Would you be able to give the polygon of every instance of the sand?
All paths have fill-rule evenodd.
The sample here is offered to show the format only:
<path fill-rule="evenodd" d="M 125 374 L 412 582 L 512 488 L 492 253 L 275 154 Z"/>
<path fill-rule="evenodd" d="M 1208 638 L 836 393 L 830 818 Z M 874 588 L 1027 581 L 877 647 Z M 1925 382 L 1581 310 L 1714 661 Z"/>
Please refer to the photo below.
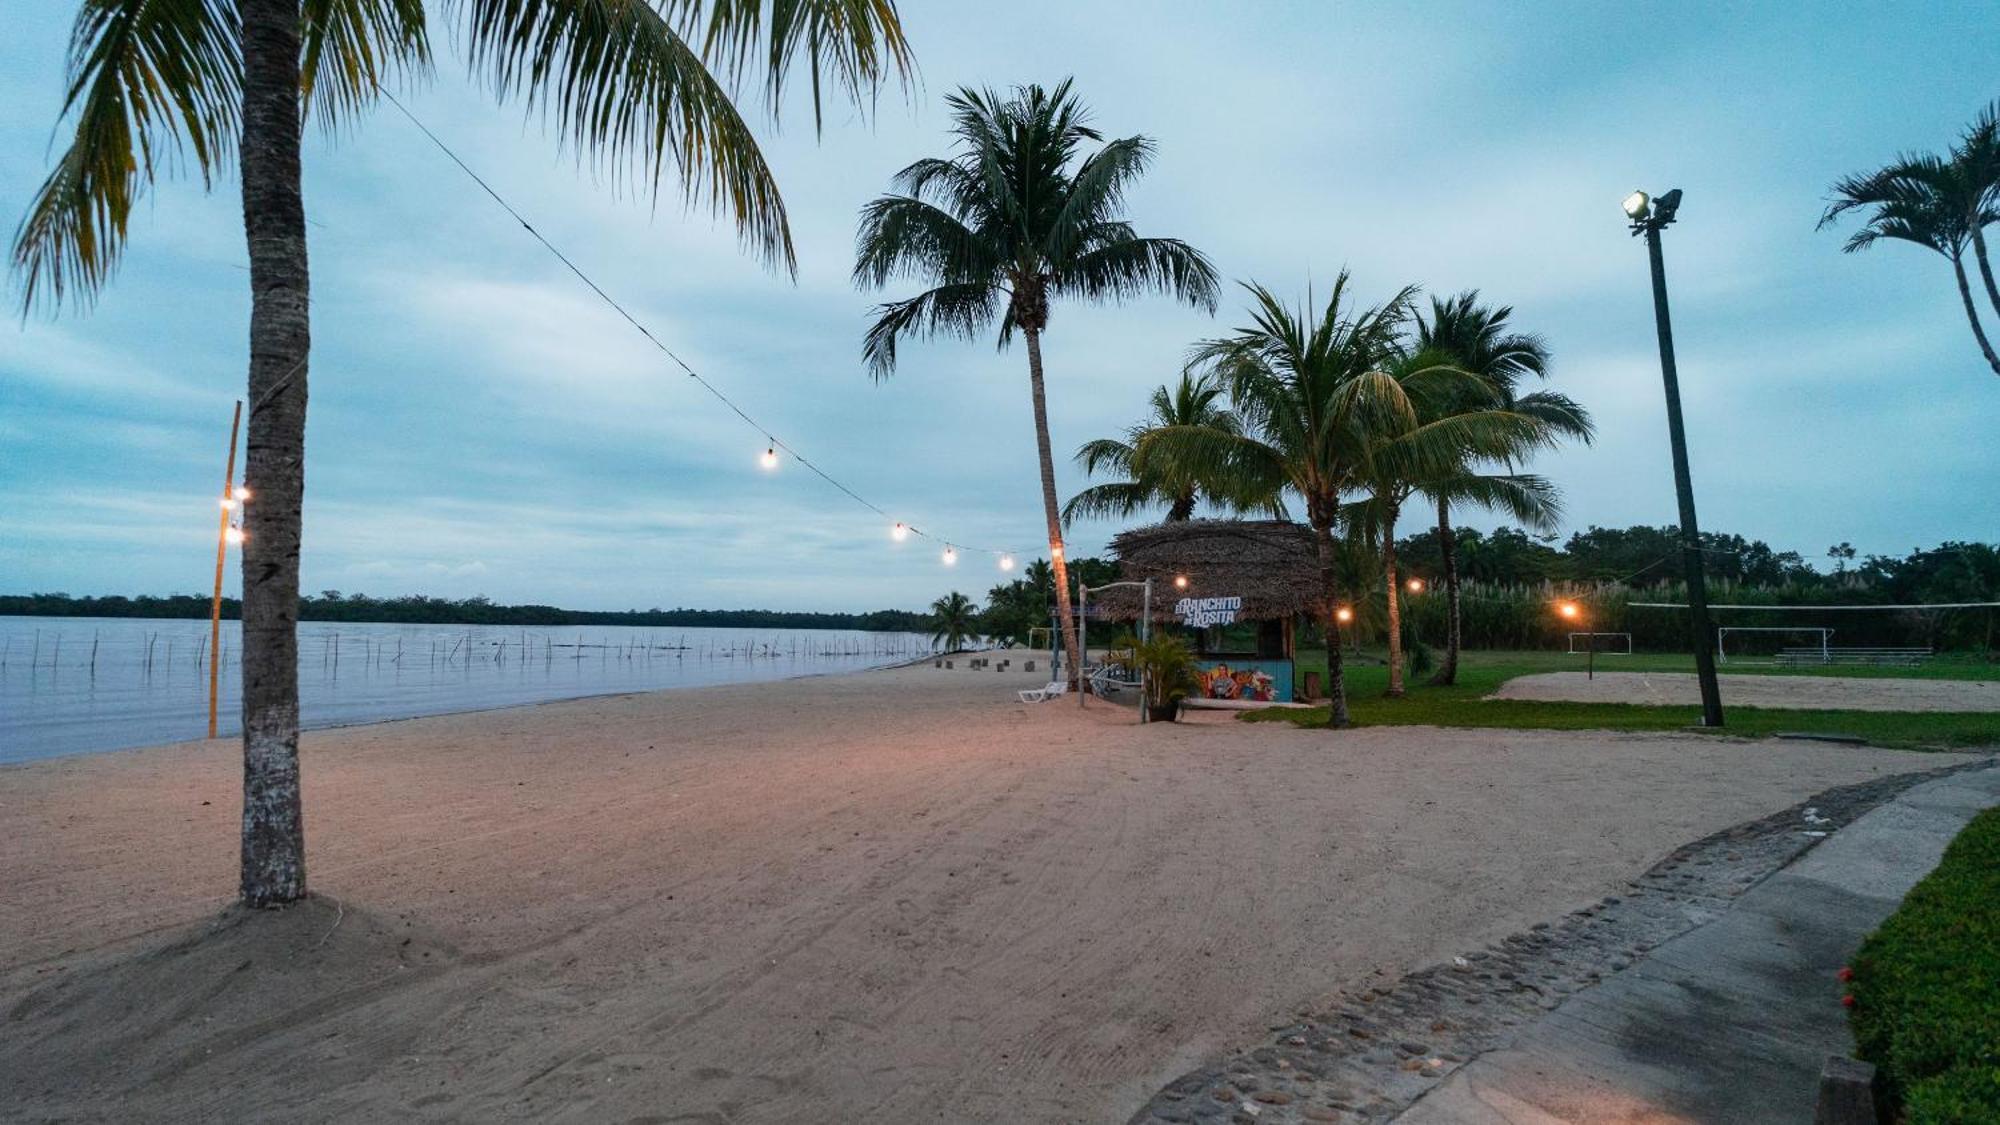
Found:
<path fill-rule="evenodd" d="M 1723 674 L 1717 678 L 1724 705 L 1782 709 L 1835 709 L 1873 711 L 2000 712 L 2000 681 L 1963 681 L 1935 679 Z M 1531 674 L 1506 681 L 1491 698 L 1574 702 L 1700 705 L 1697 677 L 1690 673 L 1600 671 L 1590 680 L 1583 671 Z"/>
<path fill-rule="evenodd" d="M 0 768 L 0 1117 L 143 1120 L 1121 1121 L 1161 1084 L 1348 982 L 1431 963 L 1596 899 L 1680 844 L 1843 783 L 1955 762 L 1957 756 L 1687 737 L 1403 728 L 1331 733 L 1209 715 L 1192 724 L 1137 726 L 1126 708 L 1013 702 L 1013 690 L 1047 676 L 967 670 L 962 665 L 591 700 L 310 733 L 304 749 L 313 902 L 278 914 L 232 912 L 239 768 L 234 744 L 197 743 Z"/>

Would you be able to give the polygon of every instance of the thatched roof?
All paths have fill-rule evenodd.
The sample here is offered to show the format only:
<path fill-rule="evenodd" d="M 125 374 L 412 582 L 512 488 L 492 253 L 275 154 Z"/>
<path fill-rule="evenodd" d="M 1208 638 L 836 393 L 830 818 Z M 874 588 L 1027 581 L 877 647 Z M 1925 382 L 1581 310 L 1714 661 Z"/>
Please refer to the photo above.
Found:
<path fill-rule="evenodd" d="M 1315 539 L 1309 527 L 1287 521 L 1187 520 L 1134 529 L 1117 535 L 1110 544 L 1126 580 L 1154 579 L 1153 608 L 1155 621 L 1172 621 L 1175 603 L 1182 597 L 1241 597 L 1240 620 L 1274 620 L 1314 610 L 1319 579 Z M 1135 619 L 1140 615 L 1141 592 L 1130 587 L 1091 595 L 1091 605 L 1113 619 Z M 1186 576 L 1188 584 L 1183 590 L 1174 584 L 1178 576 Z"/>

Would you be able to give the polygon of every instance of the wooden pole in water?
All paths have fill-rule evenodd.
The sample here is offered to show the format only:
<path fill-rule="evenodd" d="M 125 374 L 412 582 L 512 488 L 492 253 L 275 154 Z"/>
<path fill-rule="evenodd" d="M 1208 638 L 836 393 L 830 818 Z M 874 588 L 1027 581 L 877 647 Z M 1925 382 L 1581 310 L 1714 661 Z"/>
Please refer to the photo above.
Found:
<path fill-rule="evenodd" d="M 211 614 L 211 635 L 209 648 L 212 653 L 220 647 L 220 614 L 231 506 L 234 499 L 234 469 L 243 402 L 238 399 L 235 404 L 222 490 Z M 218 701 L 220 661 L 211 659 L 209 666 L 209 695 L 207 737 L 212 740 L 218 736 Z"/>

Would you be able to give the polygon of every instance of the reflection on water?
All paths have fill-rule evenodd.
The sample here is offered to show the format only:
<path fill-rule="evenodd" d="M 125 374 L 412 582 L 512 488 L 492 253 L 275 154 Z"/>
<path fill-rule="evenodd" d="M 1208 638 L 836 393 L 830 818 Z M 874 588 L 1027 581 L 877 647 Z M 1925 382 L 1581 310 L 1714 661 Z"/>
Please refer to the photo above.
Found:
<path fill-rule="evenodd" d="M 930 651 L 929 639 L 913 634 L 820 630 L 540 626 L 480 626 L 302 623 L 298 629 L 302 724 L 319 727 L 489 708 L 588 695 L 761 681 L 864 669 L 916 658 Z M 201 738 L 206 734 L 209 629 L 206 622 L 123 618 L 0 617 L 0 763 Z M 220 733 L 228 737 L 240 732 L 238 623 L 224 621 L 220 649 Z"/>

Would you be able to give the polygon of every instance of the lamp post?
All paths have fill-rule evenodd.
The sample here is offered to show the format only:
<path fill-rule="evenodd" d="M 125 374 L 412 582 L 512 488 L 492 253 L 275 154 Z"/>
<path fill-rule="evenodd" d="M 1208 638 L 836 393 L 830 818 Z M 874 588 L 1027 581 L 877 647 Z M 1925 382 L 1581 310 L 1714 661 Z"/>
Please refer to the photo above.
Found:
<path fill-rule="evenodd" d="M 1672 189 L 1656 200 L 1637 190 L 1623 202 L 1633 235 L 1643 235 L 1648 246 L 1659 346 L 1680 521 L 1684 578 L 1687 584 L 1693 646 L 1699 681 L 1704 727 L 1723 727 L 1724 719 L 1717 680 L 1698 529 L 1684 431 L 1664 271 L 1660 232 L 1675 220 L 1682 196 L 1681 189 Z"/>

